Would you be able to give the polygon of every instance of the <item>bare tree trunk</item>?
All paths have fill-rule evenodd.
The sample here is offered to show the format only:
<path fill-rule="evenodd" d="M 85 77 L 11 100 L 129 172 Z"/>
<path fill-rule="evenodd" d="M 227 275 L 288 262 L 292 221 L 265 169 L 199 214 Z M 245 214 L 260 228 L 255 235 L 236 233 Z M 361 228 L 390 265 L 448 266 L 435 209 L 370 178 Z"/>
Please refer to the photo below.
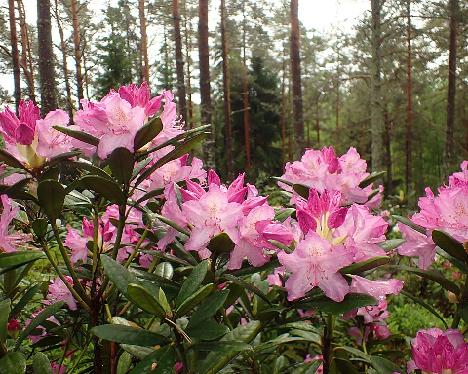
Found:
<path fill-rule="evenodd" d="M 291 40 L 291 66 L 293 98 L 293 111 L 295 135 L 295 140 L 297 145 L 296 150 L 299 155 L 302 154 L 304 147 L 304 129 L 303 112 L 302 93 L 301 72 L 300 68 L 299 31 L 298 8 L 298 0 L 291 0 L 290 4 Z"/>
<path fill-rule="evenodd" d="M 172 0 L 172 6 L 174 26 L 174 31 L 176 63 L 177 89 L 178 103 L 179 113 L 186 122 L 187 119 L 187 111 L 186 96 L 184 74 L 184 63 L 182 51 L 182 43 L 180 25 L 179 0 Z"/>
<path fill-rule="evenodd" d="M 192 97 L 191 74 L 191 59 L 190 55 L 192 48 L 192 42 L 190 34 L 192 30 L 191 23 L 187 11 L 187 0 L 183 0 L 184 24 L 184 37 L 185 45 L 186 67 L 186 84 L 187 102 L 188 100 L 187 106 L 188 110 L 187 119 L 188 126 L 190 129 L 193 128 L 193 106 Z"/>
<path fill-rule="evenodd" d="M 55 16 L 57 23 L 57 27 L 59 32 L 60 42 L 60 47 L 62 54 L 62 71 L 64 75 L 66 93 L 67 101 L 67 107 L 69 116 L 72 123 L 73 121 L 73 106 L 71 94 L 71 88 L 69 78 L 66 50 L 66 41 L 65 43 L 63 28 L 60 16 L 58 1 L 59 0 L 55 0 Z"/>
<path fill-rule="evenodd" d="M 446 140 L 446 150 L 447 164 L 450 165 L 454 155 L 454 142 L 453 137 L 454 133 L 455 113 L 456 80 L 457 41 L 458 21 L 459 11 L 459 0 L 449 0 L 450 27 L 449 46 L 449 57 L 448 68 L 449 72 L 448 77 L 447 115 Z"/>
<path fill-rule="evenodd" d="M 19 104 L 21 99 L 20 69 L 19 58 L 18 43 L 16 26 L 16 22 L 15 7 L 14 0 L 9 0 L 8 4 L 9 6 L 9 18 L 10 30 L 11 52 L 12 64 L 13 68 L 14 88 L 14 92 L 16 111 L 18 113 Z"/>
<path fill-rule="evenodd" d="M 41 98 L 41 110 L 43 114 L 45 114 L 57 108 L 56 87 L 55 77 L 54 56 L 51 27 L 50 0 L 37 0 L 37 12 L 38 48 L 39 71 Z"/>
<path fill-rule="evenodd" d="M 73 29 L 73 35 L 74 53 L 75 61 L 76 77 L 77 91 L 78 103 L 78 107 L 81 107 L 80 100 L 84 98 L 83 89 L 83 79 L 81 63 L 82 58 L 81 43 L 81 35 L 78 15 L 79 11 L 78 8 L 77 0 L 71 0 L 70 4 L 71 4 L 72 23 Z"/>
<path fill-rule="evenodd" d="M 384 111 L 384 117 L 385 131 L 384 135 L 385 153 L 385 163 L 386 177 L 385 179 L 386 183 L 385 188 L 385 192 L 388 197 L 392 192 L 392 168 L 391 145 L 391 126 L 392 122 L 389 116 L 386 108 Z"/>
<path fill-rule="evenodd" d="M 30 54 L 28 33 L 25 14 L 24 10 L 24 6 L 22 0 L 17 0 L 18 11 L 20 24 L 21 46 L 21 66 L 27 82 L 29 98 L 35 102 L 35 93 L 34 76 L 32 68 L 32 64 L 29 58 Z"/>
<path fill-rule="evenodd" d="M 86 96 L 86 99 L 90 100 L 89 87 L 89 80 L 87 60 L 87 56 L 85 52 L 86 50 L 86 39 L 84 39 L 83 54 L 82 52 L 83 62 L 84 76 L 83 74 L 84 80 Z"/>
<path fill-rule="evenodd" d="M 408 196 L 413 189 L 412 182 L 412 142 L 413 114 L 412 95 L 413 97 L 412 89 L 412 56 L 411 33 L 411 1 L 407 0 L 406 4 L 407 10 L 407 113 L 406 136 L 406 181 L 406 192 Z M 389 177 L 387 173 L 387 178 Z"/>
<path fill-rule="evenodd" d="M 215 168 L 216 164 L 215 159 L 215 130 L 212 121 L 212 108 L 211 97 L 210 76 L 209 53 L 208 9 L 208 0 L 199 0 L 199 22 L 198 27 L 199 49 L 200 86 L 201 104 L 201 120 L 204 125 L 211 124 L 211 137 L 205 141 L 204 150 L 205 162 L 208 168 Z"/>
<path fill-rule="evenodd" d="M 243 95 L 243 118 L 244 136 L 245 158 L 245 169 L 249 169 L 251 166 L 251 158 L 250 135 L 250 114 L 249 93 L 248 74 L 247 70 L 246 51 L 246 25 L 245 4 L 245 0 L 242 4 L 243 22 L 243 73 L 242 77 Z"/>
<path fill-rule="evenodd" d="M 381 0 L 371 0 L 372 26 L 372 33 L 371 37 L 372 41 L 371 83 L 371 149 L 372 171 L 382 171 L 384 166 L 383 147 L 384 123 L 382 109 L 381 84 Z"/>
<path fill-rule="evenodd" d="M 286 67 L 286 62 L 284 54 L 283 56 L 282 71 L 281 94 L 281 108 L 280 117 L 282 148 L 282 160 L 283 166 L 286 162 L 286 124 L 286 117 L 285 113 L 286 109 L 286 91 L 285 87 Z"/>
<path fill-rule="evenodd" d="M 142 60 L 140 75 L 141 81 L 149 82 L 149 65 L 147 43 L 146 18 L 145 13 L 145 0 L 138 0 L 139 19 L 140 33 L 141 40 L 140 41 L 140 52 Z"/>
<path fill-rule="evenodd" d="M 223 85 L 224 111 L 226 146 L 227 175 L 230 180 L 233 174 L 232 142 L 231 106 L 230 91 L 230 82 L 229 59 L 226 30 L 226 15 L 225 0 L 221 0 L 220 8 L 221 18 L 221 32 L 222 54 Z"/>

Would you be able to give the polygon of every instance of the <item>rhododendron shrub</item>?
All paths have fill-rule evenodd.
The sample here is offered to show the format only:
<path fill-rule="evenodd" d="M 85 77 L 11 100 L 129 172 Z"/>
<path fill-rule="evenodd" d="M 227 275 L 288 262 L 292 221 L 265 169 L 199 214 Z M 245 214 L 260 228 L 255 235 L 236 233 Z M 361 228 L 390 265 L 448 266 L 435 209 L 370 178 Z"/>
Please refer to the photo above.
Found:
<path fill-rule="evenodd" d="M 191 153 L 204 140 L 206 125 L 187 130 L 177 113 L 173 94 L 167 90 L 153 97 L 147 84 L 123 86 L 97 101 L 83 100 L 70 125 L 68 115 L 58 108 L 41 118 L 39 109 L 32 101 L 21 102 L 18 117 L 9 107 L 0 113 L 0 128 L 6 144 L 0 152 L 1 167 L 0 266 L 0 372 L 182 373 L 255 372 L 391 373 L 404 371 L 405 357 L 393 358 L 395 349 L 382 349 L 392 336 L 388 323 L 393 295 L 408 294 L 394 269 L 401 269 L 402 254 L 418 258 L 418 265 L 426 270 L 439 254 L 458 267 L 459 278 L 466 276 L 466 224 L 467 163 L 462 163 L 462 171 L 452 175 L 447 186 L 441 187 L 437 196 L 428 191 L 411 220 L 398 217 L 404 240 L 386 240 L 393 219 L 378 212 L 383 189 L 375 183 L 382 174 L 370 174 L 364 161 L 353 147 L 340 157 L 332 147 L 306 150 L 301 160 L 288 163 L 283 176 L 271 179 L 288 197 L 286 206 L 278 206 L 240 173 L 233 181 L 223 181 L 215 170 L 206 170 L 202 161 Z M 413 342 L 413 368 L 428 372 L 465 370 L 461 363 L 465 358 L 463 336 L 450 330 L 436 334 L 420 332 Z M 432 280 L 445 287 L 457 301 L 457 311 L 451 322 L 455 330 L 466 316 L 466 286 L 411 265 L 404 270 Z M 440 366 L 424 367 L 429 354 L 438 354 Z M 456 359 L 448 360 L 446 352 L 455 352 Z"/>

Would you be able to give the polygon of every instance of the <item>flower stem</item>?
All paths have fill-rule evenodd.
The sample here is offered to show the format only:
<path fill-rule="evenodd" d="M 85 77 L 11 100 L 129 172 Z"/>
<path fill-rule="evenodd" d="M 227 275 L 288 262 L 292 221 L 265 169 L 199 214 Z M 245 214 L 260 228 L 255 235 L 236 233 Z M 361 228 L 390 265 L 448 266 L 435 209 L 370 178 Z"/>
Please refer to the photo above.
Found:
<path fill-rule="evenodd" d="M 323 374 L 329 374 L 330 370 L 330 366 L 332 357 L 332 353 L 331 351 L 333 335 L 334 323 L 334 318 L 332 314 L 327 315 L 327 319 L 324 330 L 324 336 L 322 342 L 323 367 Z"/>

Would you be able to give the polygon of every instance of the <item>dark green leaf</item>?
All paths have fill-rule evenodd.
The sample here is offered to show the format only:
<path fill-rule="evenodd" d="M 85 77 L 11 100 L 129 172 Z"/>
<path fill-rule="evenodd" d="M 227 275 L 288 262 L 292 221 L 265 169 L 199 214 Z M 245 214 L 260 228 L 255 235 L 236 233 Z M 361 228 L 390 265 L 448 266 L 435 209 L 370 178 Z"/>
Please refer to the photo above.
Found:
<path fill-rule="evenodd" d="M 126 203 L 126 198 L 123 192 L 118 185 L 118 184 L 113 181 L 103 177 L 95 175 L 87 175 L 80 178 L 78 183 L 82 188 L 87 189 L 94 192 L 110 201 L 121 205 Z"/>
<path fill-rule="evenodd" d="M 333 371 L 333 366 L 335 366 L 338 371 L 338 373 L 343 374 L 360 374 L 359 369 L 358 371 L 355 365 L 350 361 L 344 358 L 334 358 L 330 369 L 330 373 L 337 373 L 337 371 Z"/>
<path fill-rule="evenodd" d="M 92 175 L 96 175 L 111 180 L 111 176 L 106 172 L 100 168 L 92 164 L 87 162 L 73 161 L 65 161 L 64 164 L 78 169 L 87 171 Z"/>
<path fill-rule="evenodd" d="M 38 238 L 42 238 L 46 235 L 48 226 L 48 220 L 45 218 L 38 218 L 31 222 L 31 227 L 35 234 Z"/>
<path fill-rule="evenodd" d="M 370 185 L 375 181 L 382 178 L 386 173 L 386 171 L 382 171 L 378 172 L 374 172 L 366 178 L 360 182 L 359 186 L 360 188 L 364 188 Z"/>
<path fill-rule="evenodd" d="M 176 310 L 176 313 L 179 317 L 184 315 L 187 313 L 200 303 L 213 291 L 214 287 L 213 283 L 211 283 L 201 287 L 201 288 L 194 292 L 186 298 L 184 300 Z"/>
<path fill-rule="evenodd" d="M 113 175 L 119 183 L 126 185 L 128 184 L 132 176 L 135 162 L 134 156 L 127 148 L 119 147 L 113 151 L 110 155 L 108 159 L 109 165 Z"/>
<path fill-rule="evenodd" d="M 166 279 L 172 279 L 174 272 L 174 270 L 170 262 L 162 262 L 156 266 L 155 271 L 154 269 L 154 274 Z"/>
<path fill-rule="evenodd" d="M 393 218 L 400 222 L 425 235 L 426 235 L 426 229 L 423 227 L 414 223 L 409 219 L 405 217 L 397 215 L 392 215 Z"/>
<path fill-rule="evenodd" d="M 176 299 L 176 305 L 179 306 L 201 285 L 207 273 L 209 264 L 208 260 L 204 260 L 196 266 L 193 269 L 191 273 L 183 283 L 178 295 Z"/>
<path fill-rule="evenodd" d="M 45 257 L 45 256 L 42 252 L 29 250 L 30 251 L 20 251 L 8 253 L 0 253 L 0 270 L 1 268 L 0 274 L 2 274 L 7 270 L 13 269 Z"/>
<path fill-rule="evenodd" d="M 154 117 L 150 120 L 142 127 L 137 131 L 134 141 L 134 150 L 137 151 L 151 141 L 162 131 L 163 127 L 162 120 L 158 117 Z"/>
<path fill-rule="evenodd" d="M 21 332 L 18 337 L 16 342 L 15 349 L 16 351 L 20 347 L 21 343 L 26 337 L 30 335 L 35 328 L 39 326 L 50 317 L 55 315 L 62 307 L 64 304 L 63 300 L 54 304 L 48 306 L 32 320 Z"/>
<path fill-rule="evenodd" d="M 240 352 L 239 349 L 231 346 L 219 351 L 209 353 L 205 359 L 201 364 L 200 370 L 197 372 L 204 374 L 213 374 L 217 373 L 222 369 Z M 218 344 L 222 347 L 222 342 L 233 342 L 250 343 L 260 331 L 262 325 L 257 321 L 251 321 L 246 325 L 242 325 L 237 327 L 233 330 L 225 335 Z"/>
<path fill-rule="evenodd" d="M 275 176 L 271 177 L 270 178 L 276 181 L 287 185 L 292 187 L 293 185 L 293 183 L 284 179 L 283 179 L 279 177 L 273 177 Z"/>
<path fill-rule="evenodd" d="M 391 240 L 387 240 L 384 242 L 378 245 L 386 251 L 389 251 L 394 249 L 398 247 L 406 241 L 403 239 L 389 239 Z"/>
<path fill-rule="evenodd" d="M 11 300 L 9 299 L 5 299 L 7 300 L 0 301 L 0 345 L 5 343 L 7 335 L 7 327 L 9 319 L 10 312 Z"/>
<path fill-rule="evenodd" d="M 148 347 L 159 345 L 167 344 L 168 340 L 165 336 L 142 329 L 129 326 L 114 324 L 106 324 L 104 325 L 96 326 L 91 331 L 93 334 L 101 339 L 114 342 L 119 343 Z"/>
<path fill-rule="evenodd" d="M 212 340 L 217 339 L 226 334 L 230 330 L 226 326 L 218 323 L 211 319 L 203 321 L 203 323 L 195 325 L 186 329 L 186 333 L 192 338 L 199 340 Z"/>
<path fill-rule="evenodd" d="M 233 282 L 254 293 L 262 299 L 269 304 L 271 304 L 270 300 L 267 297 L 262 291 L 252 284 L 245 281 L 230 274 L 223 274 L 222 276 L 225 280 Z"/>
<path fill-rule="evenodd" d="M 340 274 L 359 274 L 366 271 L 373 269 L 386 264 L 390 262 L 391 258 L 386 256 L 382 256 L 378 257 L 374 257 L 368 260 L 352 264 L 344 268 L 340 269 Z"/>
<path fill-rule="evenodd" d="M 26 370 L 26 360 L 23 354 L 19 352 L 10 352 L 3 356 L 0 360 L 0 374 L 24 374 Z"/>
<path fill-rule="evenodd" d="M 292 215 L 295 211 L 295 209 L 293 208 L 283 208 L 279 210 L 276 213 L 274 218 L 276 221 L 283 222 Z"/>
<path fill-rule="evenodd" d="M 20 300 L 16 303 L 11 312 L 11 317 L 14 318 L 18 316 L 26 305 L 27 305 L 29 301 L 31 301 L 33 297 L 39 293 L 41 288 L 41 284 L 36 284 L 27 290 L 23 295 Z"/>
<path fill-rule="evenodd" d="M 212 238 L 209 243 L 207 247 L 211 252 L 218 254 L 224 253 L 228 253 L 232 251 L 235 245 L 228 235 L 225 233 L 220 233 Z"/>
<path fill-rule="evenodd" d="M 221 308 L 226 300 L 229 293 L 229 289 L 225 289 L 214 293 L 207 298 L 198 308 L 192 315 L 189 321 L 189 326 L 196 325 L 214 316 L 217 311 Z"/>
<path fill-rule="evenodd" d="M 0 149 L 0 161 L 11 167 L 26 170 L 26 169 L 23 164 L 12 155 L 4 149 Z"/>
<path fill-rule="evenodd" d="M 172 227 L 178 231 L 188 236 L 190 235 L 190 232 L 183 228 L 173 221 L 165 217 L 158 214 L 153 214 L 153 216 L 162 222 Z"/>
<path fill-rule="evenodd" d="M 437 246 L 438 246 L 450 255 L 463 262 L 468 262 L 468 254 L 466 253 L 462 243 L 459 242 L 446 233 L 442 231 L 436 230 L 432 230 L 432 239 Z"/>
<path fill-rule="evenodd" d="M 103 265 L 105 274 L 107 275 L 110 280 L 117 288 L 120 292 L 128 297 L 127 291 L 129 283 L 136 283 L 137 281 L 135 276 L 131 273 L 126 268 L 116 261 L 110 257 L 106 255 L 101 255 L 101 261 Z"/>
<path fill-rule="evenodd" d="M 140 362 L 139 362 L 129 374 L 174 374 L 174 366 L 176 362 L 176 355 L 173 346 L 168 346 L 162 348 L 147 356 Z"/>
<path fill-rule="evenodd" d="M 399 367 L 393 362 L 383 357 L 377 356 L 373 355 L 375 356 L 371 356 L 371 363 L 372 365 L 379 374 L 391 374 L 395 372 L 401 372 L 401 368 Z"/>
<path fill-rule="evenodd" d="M 39 352 L 34 355 L 32 365 L 34 374 L 50 374 L 54 373 L 52 371 L 51 364 L 48 358 L 44 353 L 40 352 Z"/>
<path fill-rule="evenodd" d="M 39 183 L 37 190 L 37 194 L 40 206 L 51 220 L 55 220 L 60 216 L 62 209 L 66 193 L 64 188 L 59 182 L 55 180 L 47 179 Z"/>
<path fill-rule="evenodd" d="M 295 307 L 303 309 L 317 309 L 327 314 L 331 314 L 338 315 L 351 311 L 351 310 L 370 305 L 377 305 L 377 300 L 371 296 L 366 294 L 361 294 L 351 293 L 346 295 L 343 301 L 338 303 L 324 296 L 310 301 L 298 302 Z"/>
<path fill-rule="evenodd" d="M 99 139 L 87 133 L 60 126 L 53 126 L 55 129 L 73 138 L 81 141 L 85 143 L 90 144 L 94 146 L 98 146 L 99 142 Z"/>
<path fill-rule="evenodd" d="M 309 187 L 305 185 L 299 184 L 293 184 L 293 190 L 299 195 L 305 199 L 308 199 L 309 195 Z"/>
<path fill-rule="evenodd" d="M 129 284 L 127 292 L 130 300 L 137 306 L 141 309 L 150 314 L 161 317 L 165 317 L 168 313 L 165 309 L 161 302 L 158 298 L 153 297 L 145 288 L 140 285 L 136 284 Z M 127 344 L 133 344 L 132 342 Z"/>

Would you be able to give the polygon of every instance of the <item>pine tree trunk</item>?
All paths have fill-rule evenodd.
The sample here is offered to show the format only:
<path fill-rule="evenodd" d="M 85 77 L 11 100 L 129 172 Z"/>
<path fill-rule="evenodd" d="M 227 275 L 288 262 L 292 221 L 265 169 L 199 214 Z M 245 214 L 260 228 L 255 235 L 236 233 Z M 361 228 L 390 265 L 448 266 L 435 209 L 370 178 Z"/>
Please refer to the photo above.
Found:
<path fill-rule="evenodd" d="M 67 99 L 67 107 L 69 116 L 72 123 L 73 121 L 73 106 L 71 94 L 71 88 L 69 78 L 67 59 L 66 50 L 66 43 L 64 37 L 63 26 L 60 17 L 59 9 L 58 0 L 55 0 L 55 16 L 57 23 L 57 27 L 59 32 L 60 42 L 60 47 L 62 54 L 62 71 L 64 75 L 66 95 Z"/>
<path fill-rule="evenodd" d="M 209 42 L 208 19 L 208 0 L 199 0 L 199 22 L 198 27 L 199 49 L 200 88 L 201 104 L 201 121 L 203 125 L 211 124 L 211 137 L 205 141 L 204 148 L 204 154 L 205 162 L 208 168 L 216 168 L 215 153 L 215 130 L 212 121 L 212 108 L 211 97 L 210 76 L 209 53 Z"/>
<path fill-rule="evenodd" d="M 299 32 L 298 7 L 298 0 L 290 0 L 291 44 L 291 66 L 293 98 L 293 112 L 295 136 L 296 148 L 296 155 L 302 154 L 304 147 L 304 129 L 303 112 L 302 93 L 301 72 L 300 67 Z"/>
<path fill-rule="evenodd" d="M 450 166 L 454 156 L 454 139 L 455 107 L 456 85 L 456 70 L 457 48 L 458 17 L 459 13 L 459 0 L 449 0 L 450 28 L 449 44 L 448 81 L 447 112 L 446 143 L 446 154 L 448 167 Z"/>
<path fill-rule="evenodd" d="M 180 114 L 185 122 L 187 119 L 187 113 L 186 94 L 185 90 L 184 69 L 184 63 L 182 51 L 182 44 L 180 23 L 179 0 L 172 0 L 172 5 L 174 28 L 175 49 L 176 61 L 177 90 L 179 115 Z"/>
<path fill-rule="evenodd" d="M 383 144 L 384 126 L 382 108 L 381 85 L 381 0 L 371 0 L 372 30 L 371 40 L 372 46 L 371 77 L 371 106 L 370 110 L 371 124 L 371 149 L 372 171 L 382 171 L 384 166 Z"/>
<path fill-rule="evenodd" d="M 387 108 L 385 109 L 384 114 L 385 134 L 384 132 L 385 155 L 385 166 L 386 174 L 385 183 L 386 181 L 385 189 L 385 193 L 388 197 L 392 192 L 392 168 L 391 145 L 391 120 L 389 117 Z"/>
<path fill-rule="evenodd" d="M 406 192 L 408 196 L 413 189 L 412 182 L 412 144 L 413 112 L 412 98 L 413 96 L 412 79 L 412 56 L 411 33 L 411 1 L 407 0 L 406 4 L 407 8 L 407 112 L 406 135 L 406 163 L 405 167 L 406 185 Z"/>
<path fill-rule="evenodd" d="M 9 0 L 8 4 L 9 6 L 9 18 L 10 30 L 11 52 L 12 64 L 13 68 L 14 88 L 14 95 L 15 99 L 16 111 L 18 113 L 19 104 L 21 99 L 20 67 L 19 60 L 18 41 L 17 37 L 16 22 L 15 7 L 14 0 Z"/>
<path fill-rule="evenodd" d="M 286 61 L 283 55 L 282 71 L 281 94 L 281 105 L 280 118 L 281 134 L 282 156 L 282 164 L 285 165 L 287 157 L 286 155 L 287 151 L 286 146 L 286 120 L 285 116 L 286 108 L 286 89 L 285 85 L 286 71 Z"/>
<path fill-rule="evenodd" d="M 149 82 L 149 65 L 147 43 L 146 18 L 145 13 L 145 0 L 138 0 L 139 19 L 140 33 L 140 53 L 142 61 L 141 66 L 140 76 L 140 80 L 143 81 Z"/>
<path fill-rule="evenodd" d="M 190 56 L 192 48 L 191 32 L 192 30 L 191 23 L 187 11 L 187 0 L 183 0 L 184 26 L 185 55 L 186 57 L 186 83 L 187 105 L 188 112 L 187 115 L 187 121 L 189 129 L 193 128 L 193 106 L 192 97 L 191 74 L 191 58 Z"/>
<path fill-rule="evenodd" d="M 77 0 L 71 0 L 70 4 L 71 4 L 72 23 L 73 29 L 74 58 L 75 58 L 76 81 L 77 87 L 78 107 L 81 107 L 80 100 L 84 98 L 83 89 L 83 77 L 81 63 L 82 58 L 81 43 L 81 37 L 79 21 L 78 14 L 79 12 L 78 7 Z"/>
<path fill-rule="evenodd" d="M 43 115 L 57 108 L 56 85 L 55 78 L 54 55 L 52 39 L 51 24 L 50 0 L 37 0 L 37 16 L 38 44 L 38 59 L 40 84 L 41 98 L 41 109 Z"/>
<path fill-rule="evenodd" d="M 32 68 L 32 64 L 30 60 L 29 40 L 24 7 L 22 0 L 17 0 L 18 11 L 20 24 L 21 46 L 21 66 L 27 82 L 29 98 L 35 102 L 35 93 L 34 76 Z"/>
<path fill-rule="evenodd" d="M 243 47 L 243 67 L 242 76 L 243 96 L 242 94 L 243 102 L 243 118 L 244 136 L 245 158 L 245 169 L 249 169 L 251 166 L 251 157 L 250 134 L 250 115 L 249 92 L 249 88 L 247 67 L 246 54 L 246 25 L 245 4 L 245 0 L 242 5 L 243 21 L 243 41 L 242 39 Z"/>
<path fill-rule="evenodd" d="M 225 0 L 221 0 L 220 8 L 221 18 L 221 33 L 222 55 L 223 85 L 224 113 L 225 130 L 226 150 L 226 166 L 228 179 L 231 179 L 233 175 L 232 142 L 232 133 L 231 110 L 230 87 L 229 57 L 228 50 L 226 30 L 226 15 Z"/>

